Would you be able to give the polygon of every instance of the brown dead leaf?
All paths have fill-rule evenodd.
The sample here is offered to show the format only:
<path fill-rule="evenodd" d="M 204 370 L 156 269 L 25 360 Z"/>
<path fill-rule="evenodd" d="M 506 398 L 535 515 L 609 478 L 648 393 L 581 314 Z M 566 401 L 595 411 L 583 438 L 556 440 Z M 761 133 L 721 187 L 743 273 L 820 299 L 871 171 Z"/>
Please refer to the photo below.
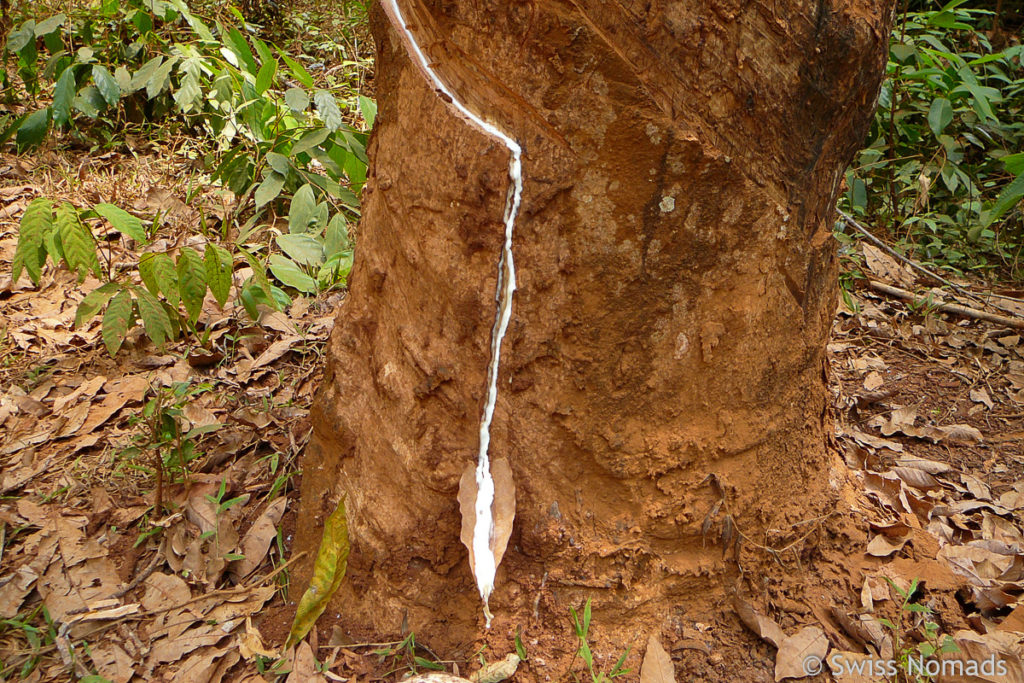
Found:
<path fill-rule="evenodd" d="M 941 659 L 947 662 L 958 661 L 962 663 L 965 676 L 940 680 L 947 681 L 981 681 L 987 683 L 1000 683 L 1024 681 L 1024 669 L 1017 651 L 1017 638 L 1010 632 L 994 631 L 981 635 L 965 629 L 954 634 L 953 639 L 959 651 L 942 654 Z"/>
<path fill-rule="evenodd" d="M 640 674 L 640 683 L 675 683 L 675 669 L 671 658 L 662 645 L 657 634 L 652 633 L 648 640 Z"/>
<path fill-rule="evenodd" d="M 869 543 L 866 550 L 866 554 L 877 557 L 887 557 L 902 549 L 910 539 L 909 535 L 898 539 L 894 539 L 882 534 L 877 534 Z"/>
<path fill-rule="evenodd" d="M 127 683 L 135 674 L 135 662 L 125 651 L 121 646 L 114 642 L 104 639 L 104 641 L 91 644 L 90 651 L 90 657 L 101 675 L 114 683 Z"/>
<path fill-rule="evenodd" d="M 780 626 L 772 619 L 759 613 L 754 607 L 736 595 L 733 601 L 734 608 L 740 618 L 749 629 L 767 642 L 778 648 L 786 637 Z"/>
<path fill-rule="evenodd" d="M 926 491 L 938 490 L 942 488 L 941 484 L 935 477 L 921 469 L 900 467 L 895 467 L 891 470 L 909 486 Z"/>
<path fill-rule="evenodd" d="M 266 648 L 261 633 L 252 623 L 251 617 L 246 617 L 245 624 L 245 632 L 239 638 L 238 645 L 240 654 L 247 660 L 253 660 L 256 656 L 271 657 L 276 657 L 277 653 Z"/>
<path fill-rule="evenodd" d="M 848 428 L 844 431 L 859 443 L 865 446 L 877 449 L 885 448 L 897 452 L 903 452 L 904 448 L 902 444 L 891 440 L 878 437 L 871 435 L 854 428 Z"/>
<path fill-rule="evenodd" d="M 229 633 L 223 629 L 220 624 L 201 623 L 187 629 L 177 636 L 162 638 L 154 644 L 147 660 L 147 667 L 152 667 L 178 661 L 184 656 L 200 648 L 215 645 Z"/>
<path fill-rule="evenodd" d="M 81 398 L 91 399 L 107 381 L 106 376 L 97 376 L 82 383 L 73 391 L 66 395 L 57 397 L 53 403 L 53 413 L 62 413 L 66 407 L 76 402 Z"/>
<path fill-rule="evenodd" d="M 887 673 L 885 668 L 886 662 L 876 655 L 840 650 L 834 650 L 829 656 L 829 663 L 834 672 L 835 680 L 844 683 L 872 683 L 886 679 L 870 675 L 875 671 L 881 676 Z"/>
<path fill-rule="evenodd" d="M 871 244 L 863 243 L 862 246 L 865 262 L 869 270 L 879 277 L 892 283 L 904 287 L 911 287 L 915 284 L 916 279 L 912 271 L 898 262 L 892 256 Z"/>
<path fill-rule="evenodd" d="M 1018 603 L 1010 614 L 1006 616 L 1003 620 L 997 627 L 997 630 L 1024 633 L 1024 604 Z"/>
<path fill-rule="evenodd" d="M 945 474 L 953 471 L 953 468 L 948 464 L 911 455 L 906 455 L 896 458 L 895 465 L 902 467 L 918 469 L 933 475 Z"/>
<path fill-rule="evenodd" d="M 246 533 L 241 543 L 241 553 L 244 557 L 233 564 L 230 571 L 238 579 L 245 578 L 261 564 L 277 533 L 277 525 L 283 516 L 288 499 L 282 495 L 270 503 Z"/>
<path fill-rule="evenodd" d="M 979 388 L 970 390 L 969 395 L 971 400 L 977 403 L 984 404 L 989 409 L 994 409 L 994 403 L 985 388 L 979 387 Z"/>
<path fill-rule="evenodd" d="M 302 339 L 296 335 L 287 335 L 272 344 L 256 358 L 248 369 L 249 373 L 259 368 L 268 365 L 280 358 Z"/>
<path fill-rule="evenodd" d="M 61 416 L 63 422 L 54 435 L 54 438 L 65 438 L 74 435 L 85 423 L 90 411 L 90 404 L 87 402 L 82 402 L 69 409 Z"/>
<path fill-rule="evenodd" d="M 495 492 L 492 507 L 492 516 L 493 522 L 490 545 L 495 558 L 495 566 L 499 566 L 507 547 L 515 517 L 515 489 L 511 469 L 506 458 L 497 458 L 491 462 L 491 474 L 494 481 Z M 458 497 L 462 519 L 460 539 L 468 550 L 471 569 L 476 566 L 473 548 L 473 535 L 476 523 L 475 504 L 478 493 L 476 478 L 476 465 L 471 463 L 464 472 L 460 481 Z"/>
<path fill-rule="evenodd" d="M 776 657 L 775 674 L 775 682 L 790 678 L 801 678 L 818 673 L 826 668 L 825 659 L 829 645 L 828 640 L 823 630 L 815 626 L 807 626 L 802 629 L 792 636 L 785 638 L 779 647 Z"/>
<path fill-rule="evenodd" d="M 875 371 L 871 371 L 866 376 L 863 383 L 864 388 L 869 391 L 875 391 L 881 388 L 884 384 L 884 380 L 879 372 Z"/>
<path fill-rule="evenodd" d="M 228 669 L 239 661 L 241 655 L 233 648 L 206 648 L 194 654 L 184 661 L 175 673 L 174 678 L 175 683 L 220 683 Z"/>
<path fill-rule="evenodd" d="M 311 648 L 308 642 L 302 641 L 298 646 L 295 652 L 291 672 L 287 678 L 285 683 L 326 683 L 326 679 L 321 674 L 316 671 L 316 662 Z"/>
<path fill-rule="evenodd" d="M 516 672 L 521 661 L 519 657 L 516 653 L 509 653 L 504 659 L 492 662 L 486 664 L 476 671 L 469 675 L 469 681 L 472 683 L 500 683 L 512 677 Z"/>

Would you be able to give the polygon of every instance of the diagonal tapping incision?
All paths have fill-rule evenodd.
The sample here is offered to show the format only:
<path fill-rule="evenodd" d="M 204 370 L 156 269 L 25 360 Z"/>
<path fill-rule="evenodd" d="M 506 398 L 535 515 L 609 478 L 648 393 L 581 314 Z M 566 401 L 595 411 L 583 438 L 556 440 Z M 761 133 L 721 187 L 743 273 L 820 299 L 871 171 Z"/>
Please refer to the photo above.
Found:
<path fill-rule="evenodd" d="M 466 119 L 485 133 L 501 142 L 510 151 L 509 172 L 510 183 L 503 218 L 505 228 L 504 243 L 499 257 L 496 299 L 497 309 L 491 335 L 490 358 L 487 370 L 486 397 L 479 429 L 479 450 L 475 476 L 478 491 L 474 507 L 475 519 L 472 542 L 473 573 L 484 604 L 484 613 L 488 629 L 492 616 L 489 609 L 489 599 L 494 587 L 497 563 L 491 544 L 494 527 L 493 507 L 495 495 L 495 487 L 489 461 L 490 430 L 496 403 L 501 345 L 510 321 L 513 295 L 516 288 L 516 274 L 512 249 L 512 243 L 515 221 L 520 207 L 523 184 L 522 171 L 522 149 L 516 140 L 468 108 L 443 81 L 433 69 L 429 60 L 415 39 L 398 5 L 396 0 L 384 0 L 383 4 L 386 12 L 405 42 L 417 67 L 423 71 L 435 89 Z"/>

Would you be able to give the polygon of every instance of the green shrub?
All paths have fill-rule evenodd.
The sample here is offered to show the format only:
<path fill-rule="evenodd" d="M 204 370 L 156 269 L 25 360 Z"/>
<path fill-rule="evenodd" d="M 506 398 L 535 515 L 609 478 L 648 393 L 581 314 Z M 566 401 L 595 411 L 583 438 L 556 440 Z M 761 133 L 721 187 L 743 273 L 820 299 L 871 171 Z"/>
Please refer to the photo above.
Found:
<path fill-rule="evenodd" d="M 1020 43 L 996 50 L 982 28 L 993 20 L 991 11 L 963 7 L 965 0 L 955 0 L 938 9 L 900 14 L 891 42 L 887 76 L 867 145 L 846 175 L 848 189 L 842 201 L 843 209 L 870 220 L 916 256 L 960 269 L 985 268 L 1014 264 L 1024 242 L 1024 223 L 1015 207 L 1024 193 L 1024 50 Z"/>

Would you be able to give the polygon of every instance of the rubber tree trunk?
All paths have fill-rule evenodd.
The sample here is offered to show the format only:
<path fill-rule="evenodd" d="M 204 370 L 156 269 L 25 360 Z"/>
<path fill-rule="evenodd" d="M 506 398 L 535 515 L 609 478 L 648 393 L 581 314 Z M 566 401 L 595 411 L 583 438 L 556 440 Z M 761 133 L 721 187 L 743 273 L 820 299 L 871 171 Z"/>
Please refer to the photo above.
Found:
<path fill-rule="evenodd" d="M 668 1 L 592 0 L 398 0 L 410 28 L 438 72 L 465 103 L 517 139 L 523 147 L 524 191 L 513 243 L 519 285 L 502 351 L 491 453 L 511 463 L 518 502 L 515 526 L 490 605 L 497 616 L 491 633 L 566 631 L 567 608 L 593 598 L 595 617 L 612 646 L 666 625 L 673 615 L 716 609 L 743 571 L 769 563 L 759 545 L 783 544 L 807 528 L 795 526 L 834 505 L 823 351 L 837 300 L 833 208 L 845 165 L 862 140 L 875 104 L 888 41 L 890 10 L 887 0 Z M 484 633 L 480 602 L 459 535 L 458 478 L 476 456 L 489 357 L 508 178 L 509 150 L 456 115 L 415 66 L 380 8 L 373 13 L 379 107 L 349 295 L 339 311 L 315 412 L 313 439 L 304 460 L 297 548 L 316 552 L 323 518 L 346 493 L 353 549 L 346 583 L 329 613 L 347 632 L 378 638 L 406 627 L 441 653 L 467 652 Z"/>

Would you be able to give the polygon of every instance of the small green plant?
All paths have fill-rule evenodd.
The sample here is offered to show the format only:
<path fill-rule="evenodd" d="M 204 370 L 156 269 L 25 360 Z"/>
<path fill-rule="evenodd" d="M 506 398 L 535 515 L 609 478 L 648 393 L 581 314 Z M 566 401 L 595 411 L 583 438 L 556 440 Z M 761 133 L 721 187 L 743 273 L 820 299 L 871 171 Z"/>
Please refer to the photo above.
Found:
<path fill-rule="evenodd" d="M 57 637 L 57 630 L 45 606 L 41 603 L 27 613 L 0 620 L 0 634 L 13 633 L 26 642 L 29 648 L 29 652 L 11 662 L 0 663 L 0 679 L 7 680 L 8 676 L 16 673 L 16 680 L 24 680 L 34 671 L 39 663 L 42 649 L 47 646 L 52 646 Z"/>
<path fill-rule="evenodd" d="M 39 285 L 42 268 L 48 257 L 56 264 L 61 262 L 78 275 L 80 283 L 88 274 L 107 281 L 83 297 L 76 314 L 75 323 L 78 327 L 103 311 L 102 338 L 111 356 L 117 353 L 133 326 L 141 323 L 148 337 L 159 346 L 176 337 L 182 329 L 198 335 L 196 324 L 208 288 L 222 307 L 228 299 L 232 282 L 233 260 L 231 253 L 216 244 L 207 243 L 203 256 L 189 246 L 180 248 L 175 262 L 168 253 L 145 252 L 139 258 L 138 273 L 144 286 L 139 286 L 132 278 L 116 267 L 108 253 L 102 265 L 100 258 L 104 255 L 86 221 L 102 218 L 113 230 L 104 237 L 123 235 L 143 247 L 148 241 L 148 235 L 140 219 L 111 204 L 101 203 L 86 211 L 80 211 L 66 201 L 54 208 L 50 199 L 37 198 L 28 205 L 20 221 L 18 245 L 12 263 L 12 279 L 18 279 L 24 269 L 35 284 Z M 260 281 L 257 262 L 250 283 L 258 286 L 265 284 L 270 299 L 269 283 Z"/>
<path fill-rule="evenodd" d="M 417 643 L 414 632 L 410 632 L 404 639 L 383 646 L 373 651 L 381 663 L 387 662 L 390 658 L 393 667 L 387 674 L 395 673 L 406 669 L 415 674 L 420 668 L 435 671 L 445 671 L 444 665 L 436 661 L 437 656 L 422 645 Z M 435 658 L 429 659 L 417 654 L 420 649 Z"/>
<path fill-rule="evenodd" d="M 239 200 L 224 226 L 242 222 L 238 249 L 253 268 L 256 287 L 243 288 L 238 295 L 251 316 L 260 303 L 278 309 L 289 301 L 283 290 L 270 287 L 263 263 L 252 255 L 265 245 L 243 246 L 245 240 L 286 212 L 289 216 L 289 233 L 278 242 L 285 255 L 274 255 L 274 274 L 283 284 L 308 294 L 344 283 L 351 257 L 346 224 L 360 215 L 358 194 L 366 180 L 366 131 L 353 127 L 359 116 L 371 127 L 377 110 L 372 100 L 343 88 L 344 111 L 334 91 L 314 78 L 299 59 L 245 32 L 246 24 L 233 8 L 242 28 L 219 22 L 210 27 L 180 0 L 102 0 L 99 7 L 21 23 L 13 32 L 2 55 L 16 57 L 18 70 L 0 74 L 4 95 L 12 102 L 27 94 L 36 110 L 1 120 L 0 143 L 14 136 L 20 152 L 41 144 L 52 129 L 88 142 L 117 143 L 126 125 L 149 126 L 160 123 L 163 132 L 176 126 L 205 141 L 210 151 L 202 157 L 213 182 L 232 192 Z M 130 288 L 126 295 L 113 285 L 95 295 L 102 305 L 114 304 L 111 320 L 113 333 L 134 319 L 126 313 L 129 301 L 147 299 Z M 92 255 L 88 231 L 75 230 L 79 243 L 69 244 L 68 265 L 79 272 L 100 270 L 99 260 Z M 147 231 L 126 212 L 103 203 L 92 211 L 117 224 L 116 228 L 143 245 Z M 135 306 L 153 340 L 170 336 L 164 320 L 148 300 Z M 179 293 L 186 306 L 199 307 L 180 281 L 175 288 L 164 278 L 157 283 L 173 308 Z M 17 265 L 24 265 L 38 282 L 38 240 L 34 234 Z M 156 276 L 171 274 L 163 259 L 152 256 Z M 202 255 L 213 263 L 231 264 L 224 253 Z M 185 273 L 199 273 L 196 260 L 186 254 Z M 36 95 L 49 95 L 48 104 L 38 105 Z M 208 283 L 216 296 L 220 279 Z M 56 261 L 61 252 L 47 249 Z M 356 71 L 365 66 L 345 64 Z M 319 240 L 319 250 L 308 241 Z"/>
<path fill-rule="evenodd" d="M 47 258 L 78 274 L 80 283 L 88 275 L 108 280 L 84 296 L 76 313 L 75 326 L 80 326 L 102 313 L 102 340 L 112 356 L 120 349 L 131 330 L 139 324 L 152 342 L 159 347 L 185 332 L 205 346 L 209 340 L 197 326 L 207 290 L 222 307 L 231 298 L 235 256 L 242 256 L 253 272 L 238 290 L 238 297 L 249 316 L 258 319 L 260 304 L 278 310 L 292 301 L 286 292 L 269 281 L 264 263 L 246 248 L 233 246 L 232 251 L 208 241 L 202 254 L 188 245 L 179 248 L 175 259 L 167 252 L 142 252 L 139 258 L 137 273 L 116 267 L 114 259 L 100 248 L 88 221 L 101 222 L 111 227 L 101 242 L 106 243 L 119 235 L 131 239 L 137 248 L 145 248 L 150 237 L 141 219 L 112 204 L 102 203 L 82 212 L 66 201 L 55 207 L 47 198 L 37 198 L 28 205 L 20 221 L 18 245 L 12 263 L 12 278 L 16 280 L 24 270 L 37 286 Z M 330 217 L 327 202 L 317 202 L 312 185 L 302 185 L 291 203 L 288 234 L 277 234 L 276 243 L 282 252 L 269 255 L 270 272 L 282 284 L 304 293 L 316 293 L 345 283 L 352 263 L 352 247 L 348 237 L 346 218 L 339 212 Z"/>
<path fill-rule="evenodd" d="M 588 640 L 589 630 L 591 622 L 591 600 L 588 599 L 583 609 L 582 619 L 574 607 L 570 607 L 573 628 L 579 643 L 578 649 L 574 656 L 573 663 L 577 656 L 581 658 L 586 666 L 592 683 L 606 683 L 631 672 L 631 669 L 622 668 L 629 653 L 629 647 L 624 651 L 611 670 L 605 673 L 595 668 L 593 654 Z M 573 680 L 579 681 L 578 675 L 572 673 Z"/>
<path fill-rule="evenodd" d="M 142 432 L 133 437 L 134 444 L 123 451 L 121 455 L 135 467 L 147 471 L 155 477 L 154 503 L 154 516 L 159 517 L 162 513 L 165 478 L 170 477 L 171 481 L 185 481 L 188 476 L 190 463 L 203 455 L 196 447 L 196 441 L 201 435 L 217 430 L 221 425 L 217 423 L 190 429 L 182 433 L 180 421 L 184 408 L 193 398 L 212 389 L 213 385 L 209 383 L 192 384 L 185 382 L 178 382 L 169 387 L 162 387 L 156 390 L 155 396 L 147 401 L 140 415 L 132 421 L 143 426 Z M 153 467 L 151 471 L 137 463 L 148 455 Z M 228 503 L 233 504 L 239 502 L 234 499 Z"/>
<path fill-rule="evenodd" d="M 275 240 L 282 253 L 270 255 L 268 263 L 270 272 L 282 283 L 303 293 L 314 294 L 345 281 L 352 266 L 352 250 L 348 236 L 346 220 L 340 212 L 328 220 L 329 212 L 327 202 L 317 203 L 312 186 L 306 183 L 297 191 L 291 201 L 288 219 L 288 232 L 276 236 Z"/>
<path fill-rule="evenodd" d="M 911 659 L 918 664 L 939 654 L 953 653 L 960 650 L 951 636 L 941 634 L 939 625 L 931 619 L 932 609 L 924 605 L 912 601 L 919 585 L 918 579 L 913 579 L 908 589 L 902 589 L 888 577 L 883 577 L 893 590 L 900 596 L 901 601 L 895 622 L 882 617 L 878 621 L 892 632 L 893 640 L 893 651 L 897 660 L 899 674 L 893 679 L 893 683 L 897 682 L 902 674 L 904 680 L 919 683 L 929 682 L 934 679 L 919 666 L 911 666 Z M 907 635 L 916 629 L 920 636 L 919 640 L 910 640 Z"/>

